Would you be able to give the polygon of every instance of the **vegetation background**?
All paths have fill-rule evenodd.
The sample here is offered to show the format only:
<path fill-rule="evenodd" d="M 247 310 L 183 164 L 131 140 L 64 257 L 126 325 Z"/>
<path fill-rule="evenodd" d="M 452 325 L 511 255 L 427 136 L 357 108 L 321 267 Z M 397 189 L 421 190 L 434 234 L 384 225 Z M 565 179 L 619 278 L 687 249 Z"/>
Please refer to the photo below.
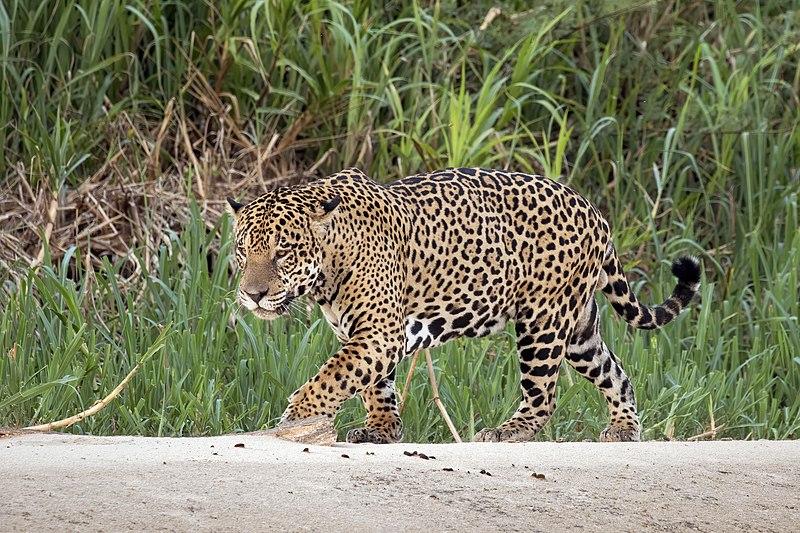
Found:
<path fill-rule="evenodd" d="M 800 2 L 787 0 L 541 1 L 296 2 L 288 0 L 3 0 L 0 11 L 0 425 L 14 426 L 62 418 L 88 407 L 111 390 L 138 361 L 143 366 L 121 397 L 101 413 L 70 428 L 71 432 L 100 434 L 201 435 L 257 429 L 275 423 L 291 391 L 309 378 L 337 344 L 315 309 L 272 323 L 261 323 L 235 307 L 229 219 L 220 215 L 227 193 L 246 201 L 278 184 L 299 183 L 357 164 L 380 182 L 447 166 L 484 166 L 541 173 L 568 183 L 596 203 L 613 224 L 615 243 L 643 300 L 660 302 L 673 287 L 668 261 L 683 252 L 698 255 L 704 263 L 703 301 L 661 333 L 632 332 L 606 308 L 601 328 L 634 380 L 647 439 L 722 438 L 797 438 L 800 434 L 800 334 L 798 323 L 800 148 Z M 463 437 L 504 420 L 518 403 L 517 365 L 511 330 L 494 338 L 453 342 L 434 351 L 443 400 Z M 566 366 L 561 373 L 557 411 L 540 439 L 593 439 L 606 423 L 604 399 Z M 404 416 L 409 441 L 446 441 L 451 438 L 433 406 L 424 367 L 419 365 Z M 360 424 L 365 412 L 352 400 L 336 422 L 342 431 Z"/>

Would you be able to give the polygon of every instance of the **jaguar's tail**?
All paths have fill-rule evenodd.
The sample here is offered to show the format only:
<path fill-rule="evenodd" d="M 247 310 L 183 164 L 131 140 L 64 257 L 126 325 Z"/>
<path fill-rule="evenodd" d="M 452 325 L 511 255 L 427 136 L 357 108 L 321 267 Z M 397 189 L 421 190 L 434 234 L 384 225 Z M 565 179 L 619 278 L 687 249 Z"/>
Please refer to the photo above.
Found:
<path fill-rule="evenodd" d="M 626 322 L 639 329 L 654 329 L 662 327 L 670 322 L 686 307 L 699 291 L 701 271 L 699 262 L 696 258 L 687 256 L 678 258 L 673 262 L 671 270 L 678 282 L 669 298 L 661 304 L 653 307 L 646 306 L 639 302 L 628 283 L 615 249 L 611 247 L 602 268 L 607 278 L 605 285 L 599 286 L 610 302 L 617 314 L 624 318 Z"/>

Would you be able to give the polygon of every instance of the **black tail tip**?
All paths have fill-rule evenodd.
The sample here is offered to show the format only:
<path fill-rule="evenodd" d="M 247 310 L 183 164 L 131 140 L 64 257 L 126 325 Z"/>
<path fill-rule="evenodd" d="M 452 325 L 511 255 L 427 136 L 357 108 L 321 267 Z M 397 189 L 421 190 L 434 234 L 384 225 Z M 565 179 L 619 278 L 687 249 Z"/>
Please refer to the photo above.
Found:
<path fill-rule="evenodd" d="M 692 286 L 697 284 L 700 282 L 701 274 L 700 262 L 697 258 L 689 256 L 685 256 L 677 259 L 673 262 L 671 269 L 673 275 L 678 279 L 680 283 Z"/>

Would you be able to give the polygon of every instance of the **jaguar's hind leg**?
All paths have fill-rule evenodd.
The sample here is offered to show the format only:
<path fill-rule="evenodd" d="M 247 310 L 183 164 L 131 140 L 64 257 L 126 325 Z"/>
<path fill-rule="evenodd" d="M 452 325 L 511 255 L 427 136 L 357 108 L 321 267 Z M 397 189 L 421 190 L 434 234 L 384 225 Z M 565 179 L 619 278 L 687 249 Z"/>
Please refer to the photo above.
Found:
<path fill-rule="evenodd" d="M 602 431 L 599 437 L 600 441 L 640 441 L 640 428 L 633 388 L 622 367 L 621 363 L 600 337 L 596 302 L 592 299 L 579 319 L 578 324 L 568 346 L 566 358 L 576 371 L 594 384 L 602 392 L 606 399 L 611 419 L 609 426 Z"/>
<path fill-rule="evenodd" d="M 487 428 L 476 434 L 474 440 L 485 442 L 510 441 L 514 442 L 531 440 L 549 419 L 555 407 L 555 390 L 560 364 L 565 353 L 567 340 L 570 336 L 570 324 L 568 320 L 558 316 L 552 316 L 542 320 L 516 319 L 517 347 L 520 362 L 522 399 L 517 410 L 512 417 L 497 428 Z"/>

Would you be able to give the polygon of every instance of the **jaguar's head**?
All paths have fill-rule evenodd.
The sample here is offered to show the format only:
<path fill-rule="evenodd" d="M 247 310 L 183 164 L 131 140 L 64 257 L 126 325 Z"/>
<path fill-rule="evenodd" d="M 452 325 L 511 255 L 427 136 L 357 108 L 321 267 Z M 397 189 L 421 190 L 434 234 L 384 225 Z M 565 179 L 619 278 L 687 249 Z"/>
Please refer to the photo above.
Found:
<path fill-rule="evenodd" d="M 304 194 L 297 189 L 279 188 L 245 205 L 228 198 L 229 209 L 235 221 L 236 258 L 241 274 L 237 298 L 240 303 L 259 318 L 270 320 L 287 313 L 293 300 L 309 292 L 319 278 L 323 259 L 323 241 L 342 199 L 338 196 L 321 197 L 317 194 Z"/>

